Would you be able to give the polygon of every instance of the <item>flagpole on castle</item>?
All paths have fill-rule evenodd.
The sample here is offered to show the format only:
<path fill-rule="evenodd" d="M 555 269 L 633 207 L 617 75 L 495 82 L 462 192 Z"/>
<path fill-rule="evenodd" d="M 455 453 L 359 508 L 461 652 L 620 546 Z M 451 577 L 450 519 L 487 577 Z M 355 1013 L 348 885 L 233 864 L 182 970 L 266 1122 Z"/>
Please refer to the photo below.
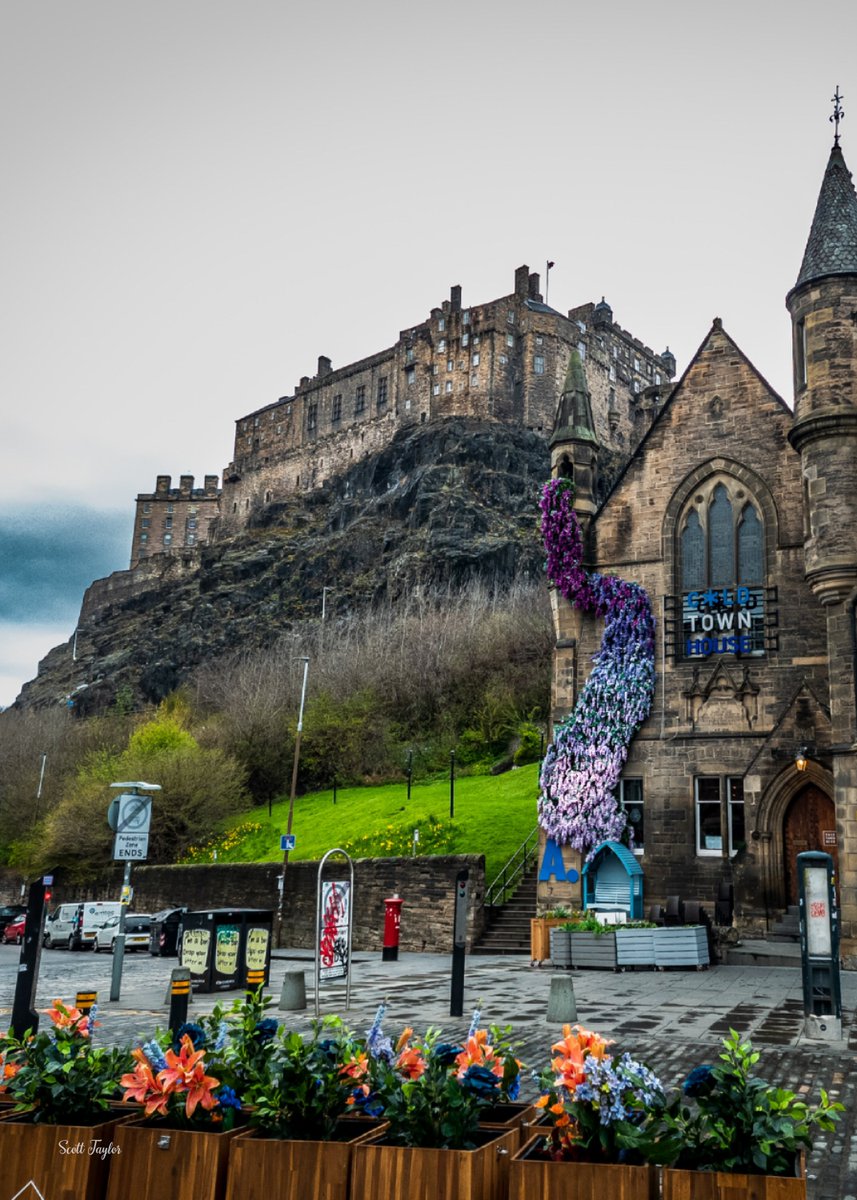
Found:
<path fill-rule="evenodd" d="M 546 305 L 548 304 L 549 286 L 549 272 L 556 264 L 552 261 L 546 261 L 545 286 L 545 299 L 544 301 Z"/>

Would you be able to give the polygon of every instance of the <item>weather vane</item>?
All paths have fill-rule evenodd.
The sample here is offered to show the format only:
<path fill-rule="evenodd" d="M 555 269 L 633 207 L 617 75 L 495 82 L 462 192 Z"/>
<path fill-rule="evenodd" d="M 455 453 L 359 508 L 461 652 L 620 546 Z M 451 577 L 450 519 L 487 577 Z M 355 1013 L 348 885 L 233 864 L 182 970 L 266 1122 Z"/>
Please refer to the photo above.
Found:
<path fill-rule="evenodd" d="M 837 85 L 834 97 L 831 99 L 834 104 L 834 109 L 833 113 L 829 119 L 835 126 L 834 146 L 838 146 L 840 137 L 839 130 L 839 122 L 844 119 L 845 113 L 840 102 L 845 98 L 839 94 L 838 85 Z"/>

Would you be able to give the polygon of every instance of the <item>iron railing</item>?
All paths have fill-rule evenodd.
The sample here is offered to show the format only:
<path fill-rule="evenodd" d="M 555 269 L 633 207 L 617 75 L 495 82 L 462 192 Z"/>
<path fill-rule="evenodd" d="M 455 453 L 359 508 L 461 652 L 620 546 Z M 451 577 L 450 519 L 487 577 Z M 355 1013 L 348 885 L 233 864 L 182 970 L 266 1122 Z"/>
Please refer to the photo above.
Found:
<path fill-rule="evenodd" d="M 492 910 L 499 907 L 509 900 L 536 859 L 538 847 L 538 826 L 535 826 L 523 843 L 510 858 L 486 890 L 484 903 L 489 912 L 489 921 L 492 914 Z"/>

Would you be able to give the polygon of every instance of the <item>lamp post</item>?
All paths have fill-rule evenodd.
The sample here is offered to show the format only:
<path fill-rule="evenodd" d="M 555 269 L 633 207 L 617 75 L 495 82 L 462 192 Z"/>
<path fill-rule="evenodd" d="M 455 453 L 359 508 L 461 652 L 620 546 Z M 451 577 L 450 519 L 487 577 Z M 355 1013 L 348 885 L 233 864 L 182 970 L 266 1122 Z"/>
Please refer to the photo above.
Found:
<path fill-rule="evenodd" d="M 321 619 L 323 625 L 326 617 L 326 601 L 327 593 L 336 589 L 332 586 L 325 585 L 322 590 L 322 608 Z"/>
<path fill-rule="evenodd" d="M 291 834 L 296 790 L 305 699 L 307 686 L 309 657 L 303 656 L 303 676 L 298 720 L 296 733 L 287 828 L 287 836 Z M 283 868 L 280 884 L 280 891 L 275 945 L 279 945 L 285 905 L 285 888 L 286 872 L 289 856 L 289 849 L 284 849 Z"/>

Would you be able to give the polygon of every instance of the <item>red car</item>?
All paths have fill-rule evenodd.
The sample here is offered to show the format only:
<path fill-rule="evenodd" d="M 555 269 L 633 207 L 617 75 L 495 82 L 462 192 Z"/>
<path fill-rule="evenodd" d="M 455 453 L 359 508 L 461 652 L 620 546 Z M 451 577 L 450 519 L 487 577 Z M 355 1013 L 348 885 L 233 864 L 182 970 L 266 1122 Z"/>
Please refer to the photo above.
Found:
<path fill-rule="evenodd" d="M 13 942 L 18 945 L 22 944 L 25 930 L 26 914 L 22 914 L 16 918 L 5 926 L 2 937 L 3 943 L 9 943 Z"/>

